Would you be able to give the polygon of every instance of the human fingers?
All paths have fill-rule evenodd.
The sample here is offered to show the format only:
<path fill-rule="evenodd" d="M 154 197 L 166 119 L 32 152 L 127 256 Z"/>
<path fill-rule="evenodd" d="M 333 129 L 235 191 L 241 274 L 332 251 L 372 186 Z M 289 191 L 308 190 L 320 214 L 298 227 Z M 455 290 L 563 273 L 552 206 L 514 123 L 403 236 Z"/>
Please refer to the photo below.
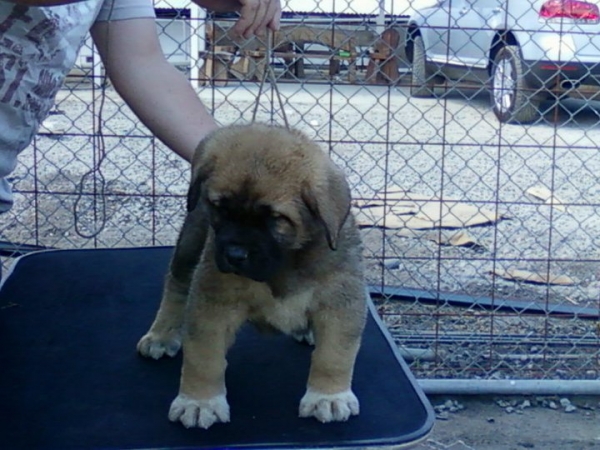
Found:
<path fill-rule="evenodd" d="M 260 36 L 264 35 L 264 29 L 266 24 L 263 24 L 266 15 L 269 7 L 270 0 L 259 0 L 258 8 L 256 12 L 254 21 L 247 31 L 245 37 L 248 38 L 255 35 Z"/>
<path fill-rule="evenodd" d="M 281 12 L 281 4 L 280 0 L 271 0 L 269 6 L 268 10 L 265 17 L 265 20 L 262 25 L 263 28 L 267 28 L 267 27 L 273 31 L 278 31 L 280 26 Z"/>
<path fill-rule="evenodd" d="M 265 4 L 264 5 L 265 0 L 239 0 L 242 6 L 240 12 L 240 17 L 234 26 L 233 31 L 246 39 L 250 38 L 260 23 L 264 14 Z"/>

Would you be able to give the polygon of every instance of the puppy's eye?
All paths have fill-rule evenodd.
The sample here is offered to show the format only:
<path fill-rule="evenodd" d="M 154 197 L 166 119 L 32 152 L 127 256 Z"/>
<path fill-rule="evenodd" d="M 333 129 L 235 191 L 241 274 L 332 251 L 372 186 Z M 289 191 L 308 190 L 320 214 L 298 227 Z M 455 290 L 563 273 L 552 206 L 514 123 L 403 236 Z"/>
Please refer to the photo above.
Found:
<path fill-rule="evenodd" d="M 283 221 L 289 223 L 291 222 L 286 216 L 276 211 L 272 211 L 271 214 L 271 216 L 272 220 L 277 221 Z"/>
<path fill-rule="evenodd" d="M 212 198 L 208 197 L 207 200 L 208 205 L 213 208 L 218 209 L 220 206 L 220 200 L 215 198 Z"/>
<path fill-rule="evenodd" d="M 271 213 L 271 219 L 272 227 L 274 231 L 280 234 L 285 234 L 293 229 L 293 224 L 289 218 L 275 211 Z"/>

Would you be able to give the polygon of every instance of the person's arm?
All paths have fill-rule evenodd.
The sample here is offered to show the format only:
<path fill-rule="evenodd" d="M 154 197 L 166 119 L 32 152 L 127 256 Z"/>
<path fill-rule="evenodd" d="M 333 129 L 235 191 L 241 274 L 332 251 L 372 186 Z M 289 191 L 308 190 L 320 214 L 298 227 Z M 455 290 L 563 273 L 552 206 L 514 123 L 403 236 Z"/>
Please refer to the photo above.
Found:
<path fill-rule="evenodd" d="M 281 11 L 281 0 L 192 0 L 198 5 L 212 11 L 219 12 L 232 12 L 236 11 L 240 13 L 240 17 L 233 28 L 234 32 L 245 38 L 249 38 L 255 35 L 264 35 L 267 27 L 274 31 L 278 30 L 280 25 Z"/>
<path fill-rule="evenodd" d="M 91 33 L 112 83 L 117 91 L 141 120 L 158 138 L 179 155 L 190 161 L 197 145 L 206 134 L 217 127 L 216 122 L 208 112 L 183 74 L 168 62 L 164 56 L 157 37 L 155 20 L 150 18 L 97 22 L 92 28 Z"/>

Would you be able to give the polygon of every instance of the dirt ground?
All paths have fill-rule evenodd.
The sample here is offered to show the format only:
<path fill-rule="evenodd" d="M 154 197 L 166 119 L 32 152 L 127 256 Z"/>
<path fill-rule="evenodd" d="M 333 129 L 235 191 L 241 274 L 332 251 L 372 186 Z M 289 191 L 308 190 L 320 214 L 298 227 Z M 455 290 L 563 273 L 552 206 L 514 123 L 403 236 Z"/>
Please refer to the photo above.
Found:
<path fill-rule="evenodd" d="M 438 415 L 433 431 L 425 441 L 413 448 L 417 450 L 445 449 L 458 450 L 519 450 L 523 449 L 570 450 L 600 449 L 600 397 L 520 397 L 497 397 L 477 396 L 465 397 L 431 396 L 430 400 Z M 453 413 L 443 406 L 452 403 Z M 565 409 L 565 405 L 573 405 Z"/>

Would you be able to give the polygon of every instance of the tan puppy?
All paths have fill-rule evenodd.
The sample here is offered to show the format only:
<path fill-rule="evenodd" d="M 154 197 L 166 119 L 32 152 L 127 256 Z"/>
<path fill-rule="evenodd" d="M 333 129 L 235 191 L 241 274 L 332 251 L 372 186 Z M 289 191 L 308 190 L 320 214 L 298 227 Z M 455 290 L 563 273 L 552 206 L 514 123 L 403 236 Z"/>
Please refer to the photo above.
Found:
<path fill-rule="evenodd" d="M 360 237 L 350 210 L 350 192 L 343 173 L 316 144 L 300 132 L 259 124 L 224 127 L 205 138 L 198 147 L 193 162 L 193 174 L 188 196 L 188 213 L 172 258 L 160 308 L 150 330 L 137 344 L 141 355 L 157 358 L 176 355 L 183 342 L 183 366 L 179 393 L 170 407 L 169 418 L 186 426 L 207 428 L 216 422 L 229 422 L 229 412 L 225 382 L 226 354 L 240 326 L 247 321 L 275 328 L 283 332 L 315 344 L 305 396 L 300 400 L 300 417 L 315 417 L 322 422 L 343 421 L 359 413 L 359 402 L 351 390 L 353 369 L 365 322 L 366 309 Z"/>

